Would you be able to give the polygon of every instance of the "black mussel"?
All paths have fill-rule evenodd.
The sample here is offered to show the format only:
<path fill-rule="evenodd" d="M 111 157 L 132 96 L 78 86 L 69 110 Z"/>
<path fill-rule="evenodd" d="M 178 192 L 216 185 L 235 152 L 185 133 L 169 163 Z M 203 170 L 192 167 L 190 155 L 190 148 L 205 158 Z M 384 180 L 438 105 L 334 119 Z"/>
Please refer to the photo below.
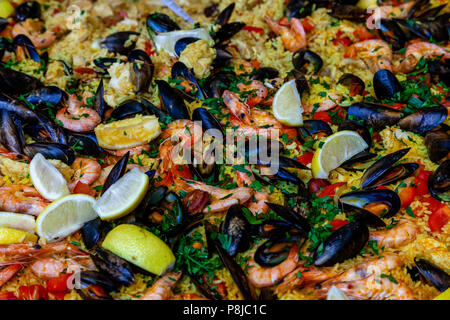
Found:
<path fill-rule="evenodd" d="M 440 291 L 443 292 L 450 287 L 450 275 L 436 266 L 427 261 L 420 259 L 415 259 L 415 263 L 420 273 L 426 280 L 426 281 L 430 283 Z"/>
<path fill-rule="evenodd" d="M 402 129 L 414 132 L 419 134 L 423 134 L 428 132 L 441 124 L 447 117 L 448 111 L 446 107 L 442 106 L 436 106 L 438 107 L 433 107 L 422 109 L 416 112 L 401 119 L 398 124 Z"/>
<path fill-rule="evenodd" d="M 111 118 L 118 120 L 120 120 L 128 117 L 132 117 L 138 114 L 144 114 L 148 113 L 146 107 L 139 102 L 134 100 L 126 100 L 115 108 L 111 113 Z"/>
<path fill-rule="evenodd" d="M 19 21 L 24 21 L 27 19 L 39 19 L 41 16 L 41 6 L 39 2 L 35 1 L 28 1 L 23 3 L 16 7 L 15 11 L 16 19 Z"/>
<path fill-rule="evenodd" d="M 180 28 L 168 15 L 161 13 L 156 12 L 156 13 L 149 14 L 146 19 L 146 25 L 150 35 L 179 30 L 180 30 Z"/>
<path fill-rule="evenodd" d="M 294 225 L 298 228 L 302 230 L 307 234 L 310 230 L 310 226 L 308 220 L 293 210 L 285 206 L 277 205 L 279 204 L 270 203 L 266 202 L 270 209 L 272 210 L 281 217 Z"/>
<path fill-rule="evenodd" d="M 112 34 L 108 36 L 101 42 L 101 46 L 107 49 L 108 51 L 121 54 L 122 55 L 127 55 L 134 49 L 136 44 L 136 40 L 131 41 L 133 37 L 135 38 L 140 34 L 136 32 L 126 31 L 122 32 L 117 32 Z"/>
<path fill-rule="evenodd" d="M 309 86 L 308 81 L 305 76 L 295 69 L 294 69 L 290 71 L 294 75 L 297 89 L 301 97 L 304 94 L 309 94 L 310 90 Z"/>
<path fill-rule="evenodd" d="M 36 78 L 21 72 L 8 68 L 4 68 L 0 67 L 0 92 L 7 95 L 22 94 L 28 93 L 39 88 L 44 85 Z"/>
<path fill-rule="evenodd" d="M 23 128 L 24 132 L 30 136 L 34 141 L 39 142 L 51 142 L 51 140 L 48 135 L 48 134 L 40 124 L 36 123 L 28 123 L 23 126 Z"/>
<path fill-rule="evenodd" d="M 331 135 L 333 132 L 331 128 L 327 122 L 320 120 L 305 120 L 303 124 L 303 126 L 299 127 L 298 130 L 299 135 L 303 140 L 309 137 L 313 137 L 313 135 L 319 134 L 323 134 L 327 136 Z"/>
<path fill-rule="evenodd" d="M 214 39 L 216 43 L 221 43 L 221 44 L 229 40 L 236 34 L 244 27 L 245 27 L 245 23 L 239 22 L 231 22 L 233 23 L 228 23 L 224 25 L 214 34 L 213 39 Z"/>
<path fill-rule="evenodd" d="M 148 91 L 153 75 L 155 67 L 147 53 L 144 51 L 139 49 L 135 49 L 130 52 L 127 57 L 129 62 L 133 63 L 133 72 L 131 75 L 132 84 L 133 83 L 137 93 L 140 93 Z"/>
<path fill-rule="evenodd" d="M 309 50 L 302 49 L 292 54 L 292 62 L 295 69 L 299 71 L 303 71 L 306 66 L 307 69 L 311 68 L 311 70 L 307 70 L 315 74 L 319 72 L 323 65 L 323 61 L 321 57 L 313 51 Z"/>
<path fill-rule="evenodd" d="M 30 39 L 26 36 L 22 34 L 20 34 L 13 38 L 13 46 L 17 55 L 18 54 L 18 50 L 22 50 L 22 54 L 28 59 L 28 58 L 33 60 L 39 63 L 41 62 L 41 59 L 34 45 Z"/>
<path fill-rule="evenodd" d="M 354 221 L 358 221 L 367 225 L 375 228 L 380 227 L 385 227 L 386 225 L 384 221 L 381 218 L 374 214 L 364 209 L 356 207 L 350 207 L 350 206 L 346 209 L 346 213 L 351 213 L 352 217 L 353 217 Z"/>
<path fill-rule="evenodd" d="M 222 229 L 222 233 L 226 235 L 228 241 L 226 250 L 231 257 L 234 257 L 237 253 L 246 251 L 249 247 L 250 243 L 250 236 L 249 232 L 250 228 L 250 224 L 245 217 L 243 212 L 244 208 L 242 205 L 237 204 L 230 207 L 227 212 L 223 225 Z"/>
<path fill-rule="evenodd" d="M 148 191 L 143 199 L 135 210 L 134 213 L 137 219 L 145 224 L 148 219 L 148 215 L 152 212 L 152 208 L 159 207 L 167 193 L 168 187 L 162 186 L 160 187 L 152 188 Z"/>
<path fill-rule="evenodd" d="M 340 204 L 343 206 L 344 210 L 350 206 L 361 208 L 374 212 L 370 210 L 374 205 L 377 210 L 377 214 L 383 218 L 389 218 L 395 215 L 399 211 L 401 203 L 399 196 L 394 191 L 386 189 L 376 189 L 374 190 L 354 191 L 341 195 L 339 199 Z M 379 208 L 382 208 L 382 212 L 378 212 Z"/>
<path fill-rule="evenodd" d="M 295 233 L 295 231 L 299 232 L 305 232 L 301 229 L 300 229 L 290 222 L 282 220 L 275 220 L 269 219 L 258 225 L 252 225 L 253 230 L 252 233 L 257 234 L 260 238 L 264 238 L 269 239 L 281 236 L 284 236 L 289 233 Z"/>
<path fill-rule="evenodd" d="M 37 153 L 41 153 L 46 159 L 55 159 L 60 160 L 66 164 L 71 165 L 75 159 L 75 155 L 74 150 L 70 147 L 66 145 L 57 143 L 31 143 L 33 144 L 28 144 L 24 146 L 23 150 L 24 154 L 31 158 L 33 158 Z"/>
<path fill-rule="evenodd" d="M 195 97 L 196 97 L 201 100 L 205 99 L 205 94 L 200 86 L 197 81 L 192 71 L 188 69 L 186 65 L 178 60 L 172 67 L 171 74 L 172 78 L 176 79 L 177 78 L 181 78 L 187 80 L 188 82 L 196 87 Z"/>
<path fill-rule="evenodd" d="M 182 51 L 186 48 L 186 46 L 199 40 L 200 40 L 199 38 L 191 37 L 184 37 L 186 38 L 182 38 L 177 41 L 176 42 L 174 48 L 175 52 L 178 57 L 180 56 Z"/>
<path fill-rule="evenodd" d="M 404 47 L 407 40 L 405 35 L 401 28 L 395 20 L 382 18 L 378 20 L 379 26 L 377 29 L 378 35 L 386 42 L 391 45 L 394 50 L 399 50 Z"/>
<path fill-rule="evenodd" d="M 220 25 L 222 26 L 228 23 L 229 20 L 232 14 L 235 7 L 235 3 L 232 3 L 226 7 L 218 16 L 215 22 L 216 25 Z"/>
<path fill-rule="evenodd" d="M 218 4 L 216 3 L 214 3 L 204 9 L 204 14 L 206 17 L 210 17 L 214 15 L 218 12 Z"/>
<path fill-rule="evenodd" d="M 276 173 L 275 172 L 275 177 L 276 179 L 285 181 L 293 183 L 294 185 L 298 185 L 303 182 L 299 179 L 299 178 L 295 176 L 287 170 L 283 168 L 280 167 Z"/>
<path fill-rule="evenodd" d="M 12 113 L 16 114 L 17 116 L 23 120 L 28 121 L 32 121 L 36 119 L 36 114 L 26 106 L 23 102 L 0 93 L 0 110 L 5 110 Z"/>
<path fill-rule="evenodd" d="M 343 163 L 340 167 L 346 169 L 344 170 L 353 171 L 364 171 L 368 166 L 365 162 L 374 158 L 378 155 L 377 154 L 366 151 L 362 151 Z"/>
<path fill-rule="evenodd" d="M 247 277 L 245 273 L 237 262 L 214 240 L 212 243 L 219 256 L 220 259 L 229 271 L 234 281 L 240 292 L 245 300 L 257 300 L 257 296 L 254 288 L 250 282 L 249 282 Z"/>
<path fill-rule="evenodd" d="M 429 159 L 436 163 L 437 163 L 441 160 L 448 157 L 450 152 L 450 134 L 444 131 L 437 130 L 439 131 L 432 131 L 428 133 L 425 137 L 425 144 L 427 148 Z"/>
<path fill-rule="evenodd" d="M 67 139 L 63 129 L 64 128 L 59 125 L 52 119 L 43 112 L 36 109 L 35 113 L 37 118 L 39 122 L 47 133 L 51 140 L 53 142 L 61 144 L 67 144 Z"/>
<path fill-rule="evenodd" d="M 433 20 L 437 19 L 439 14 L 442 10 L 442 9 L 446 7 L 446 3 L 438 6 L 424 9 L 414 13 L 414 20 L 418 21 L 422 21 Z"/>
<path fill-rule="evenodd" d="M 232 62 L 233 58 L 233 55 L 229 52 L 226 50 L 222 48 L 216 48 L 216 56 L 213 61 L 212 63 L 212 67 L 215 69 L 218 69 L 224 67 L 228 65 Z"/>
<path fill-rule="evenodd" d="M 267 79 L 273 79 L 278 77 L 279 76 L 279 72 L 277 69 L 269 67 L 262 67 L 260 68 L 255 70 L 253 74 L 250 79 L 252 80 L 256 80 L 263 81 Z"/>
<path fill-rule="evenodd" d="M 53 106 L 57 105 L 59 103 L 67 98 L 67 93 L 55 86 L 46 86 L 33 91 L 25 98 L 28 102 L 36 106 L 46 106 L 49 104 Z"/>
<path fill-rule="evenodd" d="M 383 127 L 388 126 L 394 125 L 400 120 L 401 116 L 401 112 L 385 106 L 371 103 L 364 103 L 362 102 L 353 104 L 348 108 L 347 113 L 347 119 L 354 120 L 362 120 L 364 124 L 369 126 L 376 130 L 382 129 Z"/>
<path fill-rule="evenodd" d="M 310 15 L 312 12 L 313 1 L 305 0 L 291 0 L 287 3 L 286 7 L 287 11 L 286 16 L 290 18 L 305 18 L 305 17 Z"/>
<path fill-rule="evenodd" d="M 0 59 L 2 59 L 5 53 L 6 52 L 8 51 L 13 52 L 14 50 L 10 38 L 0 37 Z M 8 23 L 5 25 L 3 25 L 3 20 L 4 19 L 0 18 L 0 33 L 2 29 L 2 28 L 10 23 L 9 22 L 8 20 L 4 20 Z"/>
<path fill-rule="evenodd" d="M 171 238 L 175 237 L 185 226 L 187 221 L 186 219 L 187 215 L 184 210 L 180 199 L 176 193 L 172 192 L 168 192 L 165 196 L 163 200 L 164 208 L 166 208 L 164 214 L 166 222 L 168 222 L 162 229 L 165 235 Z"/>
<path fill-rule="evenodd" d="M 366 17 L 366 11 L 352 5 L 343 5 L 338 3 L 332 5 L 331 10 L 328 14 L 333 17 L 337 19 L 346 20 L 357 22 L 361 22 L 365 21 Z"/>
<path fill-rule="evenodd" d="M 101 194 L 103 194 L 107 189 L 121 178 L 125 173 L 130 153 L 129 150 L 114 166 L 106 179 L 102 189 Z"/>
<path fill-rule="evenodd" d="M 111 279 L 106 275 L 101 272 L 89 270 L 87 271 L 82 271 L 80 275 L 80 283 L 82 287 L 91 286 L 89 285 L 99 286 L 104 289 L 107 293 L 118 290 L 117 289 L 117 287 L 113 280 Z"/>
<path fill-rule="evenodd" d="M 140 102 L 146 109 L 149 114 L 152 114 L 159 118 L 160 121 L 166 123 L 171 122 L 170 118 L 169 120 L 169 115 L 154 105 L 154 104 L 147 100 L 143 98 L 141 98 Z"/>
<path fill-rule="evenodd" d="M 374 74 L 373 80 L 373 84 L 374 90 L 378 100 L 382 100 L 392 98 L 394 97 L 396 93 L 401 92 L 402 88 L 398 80 L 392 72 L 386 69 L 381 69 Z"/>
<path fill-rule="evenodd" d="M 0 140 L 3 145 L 9 150 L 15 153 L 19 154 L 23 154 L 23 147 L 24 141 L 21 123 L 19 119 L 15 119 L 13 114 L 4 109 L 0 110 L 2 126 L 0 128 Z"/>
<path fill-rule="evenodd" d="M 192 120 L 197 121 L 201 121 L 202 123 L 202 128 L 204 133 L 205 133 L 209 130 L 219 130 L 215 132 L 209 132 L 211 136 L 214 133 L 216 136 L 218 132 L 221 132 L 223 138 L 225 136 L 223 128 L 220 123 L 208 110 L 203 107 L 199 107 L 194 110 L 192 114 Z"/>
<path fill-rule="evenodd" d="M 367 127 L 360 123 L 360 122 L 350 120 L 346 119 L 348 120 L 344 120 L 340 125 L 339 124 L 338 131 L 347 130 L 354 131 L 358 133 L 364 140 L 367 144 L 370 149 L 372 142 L 372 137 L 370 132 Z"/>
<path fill-rule="evenodd" d="M 445 59 L 445 63 L 441 60 L 435 60 L 429 60 L 427 61 L 428 67 L 428 71 L 434 78 L 432 79 L 436 78 L 436 82 L 442 81 L 442 82 L 448 86 L 450 86 L 450 59 Z"/>
<path fill-rule="evenodd" d="M 99 248 L 95 248 L 96 255 L 91 254 L 90 256 L 97 268 L 102 272 L 107 275 L 112 279 L 119 284 L 130 285 L 134 280 L 134 276 L 129 263 L 123 259 L 112 253 L 108 251 Z"/>
<path fill-rule="evenodd" d="M 189 119 L 190 117 L 185 103 L 181 97 L 176 93 L 175 89 L 170 86 L 166 81 L 162 80 L 155 80 L 158 87 L 159 96 L 163 107 L 169 114 L 173 119 Z"/>
<path fill-rule="evenodd" d="M 86 222 L 81 229 L 81 233 L 83 242 L 85 246 L 87 249 L 91 249 L 97 244 L 100 239 L 102 235 L 103 222 L 100 218 L 96 218 L 96 219 Z"/>
<path fill-rule="evenodd" d="M 416 17 L 418 16 L 425 11 L 424 8 L 428 7 L 430 0 L 416 0 L 412 6 L 408 11 L 406 16 L 407 18 L 412 20 Z"/>
<path fill-rule="evenodd" d="M 429 175 L 428 184 L 428 188 L 431 195 L 435 198 L 441 201 L 446 201 L 446 202 L 450 201 L 450 160 L 445 160 L 435 171 L 430 177 Z"/>
<path fill-rule="evenodd" d="M 369 231 L 366 224 L 358 221 L 354 221 L 347 224 L 336 230 L 327 238 L 325 240 L 323 244 L 323 250 L 316 250 L 313 257 L 315 266 L 333 266 L 333 265 L 354 257 L 361 251 L 366 244 L 369 238 Z"/>
<path fill-rule="evenodd" d="M 231 72 L 227 72 L 221 71 L 216 73 L 209 77 L 207 81 L 205 81 L 205 90 L 208 96 L 208 97 L 213 98 L 213 97 L 217 98 L 221 97 L 224 90 L 228 87 L 231 82 L 231 78 L 235 74 Z"/>
<path fill-rule="evenodd" d="M 108 75 L 107 68 L 108 70 L 111 66 L 113 64 L 118 62 L 121 63 L 126 62 L 122 60 L 117 58 L 98 58 L 93 61 L 96 67 L 95 70 L 97 73 L 107 76 L 105 75 Z"/>
<path fill-rule="evenodd" d="M 260 266 L 265 267 L 273 267 L 279 264 L 288 258 L 289 253 L 292 246 L 296 243 L 305 240 L 305 234 L 302 232 L 295 234 L 285 234 L 281 237 L 275 237 L 266 241 L 260 245 L 257 249 L 254 254 L 254 259 Z"/>
<path fill-rule="evenodd" d="M 363 80 L 362 80 L 358 77 L 352 74 L 346 73 L 341 76 L 338 81 L 338 84 L 340 84 L 344 86 L 349 88 L 350 92 L 350 95 L 354 96 L 355 95 L 362 95 L 365 89 L 365 84 Z"/>
<path fill-rule="evenodd" d="M 102 119 L 104 118 L 104 113 L 106 108 L 106 104 L 104 100 L 104 88 L 103 79 L 101 79 L 96 91 L 96 93 L 94 97 L 93 105 L 93 109 L 99 114 Z"/>
<path fill-rule="evenodd" d="M 104 150 L 98 145 L 98 142 L 95 133 L 91 132 L 80 133 L 78 132 L 71 132 L 67 131 L 66 133 L 68 144 L 74 149 L 76 153 L 83 155 L 87 154 L 99 156 Z"/>
<path fill-rule="evenodd" d="M 402 158 L 409 152 L 410 148 L 405 148 L 392 153 L 380 158 L 369 167 L 365 172 L 361 179 L 361 183 L 360 184 L 361 188 L 375 187 L 386 184 L 392 183 L 406 177 L 407 176 L 403 176 L 401 168 L 394 169 L 393 165 Z"/>
<path fill-rule="evenodd" d="M 0 19 L 0 32 L 4 30 L 5 27 L 9 25 L 9 21 L 7 19 L 1 18 Z M 4 39 L 6 38 L 1 38 Z"/>

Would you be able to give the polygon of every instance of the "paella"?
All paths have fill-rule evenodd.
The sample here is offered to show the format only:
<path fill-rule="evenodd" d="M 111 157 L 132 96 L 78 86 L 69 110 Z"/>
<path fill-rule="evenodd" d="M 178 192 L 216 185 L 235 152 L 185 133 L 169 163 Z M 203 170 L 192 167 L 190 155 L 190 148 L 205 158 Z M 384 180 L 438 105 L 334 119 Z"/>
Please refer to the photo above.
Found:
<path fill-rule="evenodd" d="M 0 0 L 0 298 L 4 300 L 372 300 L 427 300 L 448 298 L 450 282 L 450 209 L 449 205 L 450 143 L 449 116 L 450 6 L 446 0 L 337 0 L 215 0 L 145 1 L 123 0 L 54 0 L 38 1 Z"/>

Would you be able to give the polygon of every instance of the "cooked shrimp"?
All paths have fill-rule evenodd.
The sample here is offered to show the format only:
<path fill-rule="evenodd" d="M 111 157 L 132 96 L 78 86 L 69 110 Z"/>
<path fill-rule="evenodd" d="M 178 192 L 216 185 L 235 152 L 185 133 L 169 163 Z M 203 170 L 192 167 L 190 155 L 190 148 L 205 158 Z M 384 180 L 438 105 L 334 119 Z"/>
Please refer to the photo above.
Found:
<path fill-rule="evenodd" d="M 272 128 L 276 128 L 280 129 L 284 126 L 272 115 L 269 112 L 254 108 L 251 111 L 251 115 L 253 123 L 253 125 L 259 127 Z"/>
<path fill-rule="evenodd" d="M 238 118 L 239 120 L 248 125 L 252 124 L 251 123 L 250 109 L 248 105 L 244 102 L 240 101 L 240 99 L 238 95 L 228 90 L 225 90 L 222 95 L 222 96 L 224 103 L 234 116 Z"/>
<path fill-rule="evenodd" d="M 410 1 L 397 6 L 385 5 L 387 6 L 378 6 L 372 9 L 373 11 L 372 15 L 368 16 L 367 21 L 366 19 L 366 24 L 369 29 L 376 29 L 377 23 L 380 19 L 389 18 L 387 19 L 394 18 L 403 19 L 407 17 L 410 10 L 415 3 L 415 1 Z"/>
<path fill-rule="evenodd" d="M 0 271 L 0 287 L 2 286 L 10 280 L 16 273 L 22 269 L 22 265 L 20 264 L 14 264 L 7 266 Z"/>
<path fill-rule="evenodd" d="M 61 275 L 64 271 L 68 273 L 73 273 L 82 269 L 80 268 L 96 270 L 94 263 L 90 260 L 89 256 L 82 256 L 86 261 L 81 264 L 74 259 L 42 258 L 38 258 L 29 265 L 31 271 L 38 277 L 44 280 L 55 278 Z"/>
<path fill-rule="evenodd" d="M 83 132 L 92 131 L 101 122 L 101 118 L 99 114 L 93 109 L 87 107 L 83 107 L 81 101 L 79 101 L 75 95 L 70 95 L 69 98 L 68 107 L 64 107 L 58 110 L 56 115 L 56 119 L 62 122 L 64 128 L 72 131 L 79 132 Z"/>
<path fill-rule="evenodd" d="M 249 280 L 255 287 L 260 288 L 271 286 L 281 281 L 284 277 L 290 273 L 297 267 L 298 263 L 298 247 L 295 243 L 290 249 L 288 257 L 284 261 L 277 265 L 273 267 L 264 267 L 258 266 L 254 260 L 253 255 L 248 261 L 248 276 Z"/>
<path fill-rule="evenodd" d="M 279 23 L 275 22 L 274 20 L 267 16 L 265 19 L 270 29 L 278 35 L 281 35 L 281 39 L 286 49 L 292 52 L 295 52 L 301 49 L 306 47 L 307 43 L 307 38 L 306 33 L 300 20 L 296 18 L 291 18 L 289 22 L 290 27 L 283 26 Z"/>
<path fill-rule="evenodd" d="M 175 120 L 169 124 L 165 130 L 161 133 L 160 137 L 163 139 L 171 139 L 178 138 L 179 141 L 186 142 L 192 145 L 193 144 L 201 141 L 202 137 L 202 130 L 201 126 L 190 120 Z"/>
<path fill-rule="evenodd" d="M 392 58 L 392 50 L 386 42 L 382 40 L 376 39 L 371 39 L 355 43 L 350 46 L 346 54 L 353 58 L 359 57 L 366 62 L 366 63 L 373 73 L 381 69 L 385 69 L 392 70 L 391 62 Z"/>
<path fill-rule="evenodd" d="M 307 267 L 301 266 L 291 272 L 284 278 L 282 283 L 277 286 L 275 291 L 277 294 L 281 294 L 293 289 L 322 282 L 327 280 L 337 275 L 337 273 L 326 268 Z"/>
<path fill-rule="evenodd" d="M 359 280 L 346 282 L 334 283 L 326 285 L 322 285 L 320 289 L 317 289 L 318 298 L 325 298 L 328 291 L 333 285 L 344 292 L 350 299 L 367 300 L 414 300 L 416 299 L 409 287 L 400 281 L 393 282 L 391 279 L 374 274 L 366 278 Z"/>
<path fill-rule="evenodd" d="M 43 26 L 41 21 L 37 21 L 30 19 L 20 22 L 16 23 L 12 29 L 12 34 L 14 37 L 20 34 L 22 34 L 28 37 L 36 48 L 45 48 L 53 44 L 56 39 L 56 32 L 50 30 L 43 33 L 41 31 Z"/>
<path fill-rule="evenodd" d="M 429 59 L 434 58 L 450 59 L 450 52 L 444 48 L 432 43 L 424 42 L 418 42 L 412 44 L 408 46 L 405 52 L 405 58 L 399 65 L 396 70 L 403 73 L 407 73 L 412 72 L 421 58 Z"/>
<path fill-rule="evenodd" d="M 327 97 L 320 105 L 315 111 L 316 112 L 328 111 L 329 110 L 335 107 L 342 101 L 343 97 L 339 94 L 335 92 L 327 93 Z M 305 112 L 310 113 L 312 113 L 314 109 L 314 106 L 310 105 L 305 105 L 304 108 Z"/>
<path fill-rule="evenodd" d="M 199 295 L 192 293 L 181 293 L 183 294 L 179 294 L 172 296 L 171 300 L 208 300 L 208 299 Z"/>
<path fill-rule="evenodd" d="M 257 80 L 252 80 L 250 84 L 239 83 L 237 86 L 240 90 L 242 92 L 248 93 L 246 100 L 246 104 L 251 107 L 252 106 L 259 104 L 264 100 L 266 99 L 268 94 L 268 90 L 262 82 Z"/>
<path fill-rule="evenodd" d="M 77 157 L 71 166 L 75 170 L 72 183 L 81 182 L 85 184 L 90 185 L 96 181 L 99 178 L 101 170 L 101 165 L 97 161 L 92 159 L 86 158 Z"/>
<path fill-rule="evenodd" d="M 141 300 L 168 300 L 172 295 L 172 290 L 177 282 L 181 278 L 182 272 L 170 272 L 163 276 L 152 285 L 144 294 Z"/>
<path fill-rule="evenodd" d="M 150 145 L 146 144 L 138 146 L 135 147 L 122 149 L 116 150 L 111 150 L 105 149 L 105 151 L 112 155 L 119 157 L 123 157 L 127 152 L 130 152 L 130 157 L 134 156 L 135 155 L 140 155 L 144 152 L 143 151 L 149 152 L 150 150 Z"/>
<path fill-rule="evenodd" d="M 414 223 L 409 220 L 405 219 L 401 219 L 396 226 L 392 228 L 387 230 L 377 231 L 373 231 L 370 233 L 369 240 L 373 241 L 377 241 L 379 247 L 394 248 L 402 246 L 414 240 L 421 229 Z"/>
<path fill-rule="evenodd" d="M 0 210 L 11 212 L 28 214 L 36 216 L 40 214 L 48 205 L 50 202 L 42 197 L 39 193 L 35 188 L 24 185 L 8 185 L 6 186 L 0 187 Z"/>
<path fill-rule="evenodd" d="M 265 214 L 270 210 L 266 202 L 269 201 L 269 194 L 264 190 L 258 190 L 260 191 L 255 190 L 253 196 L 246 205 L 247 207 L 255 216 L 259 214 Z M 236 171 L 237 181 L 238 186 L 243 187 L 251 186 L 255 178 L 251 170 L 250 166 L 246 165 L 245 168 L 247 172 Z"/>

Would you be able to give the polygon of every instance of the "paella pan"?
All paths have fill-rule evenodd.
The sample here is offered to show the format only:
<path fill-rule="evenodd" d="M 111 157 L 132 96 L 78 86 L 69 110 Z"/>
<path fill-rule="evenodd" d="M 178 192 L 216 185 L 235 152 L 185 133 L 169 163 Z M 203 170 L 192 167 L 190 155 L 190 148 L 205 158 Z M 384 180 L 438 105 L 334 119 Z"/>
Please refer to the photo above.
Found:
<path fill-rule="evenodd" d="M 214 1 L 51 0 L 44 1 L 1 0 L 0 5 L 0 243 L 0 299 L 5 300 L 267 300 L 416 300 L 445 299 L 450 282 L 449 131 L 449 6 L 447 0 L 385 1 L 220 0 Z"/>

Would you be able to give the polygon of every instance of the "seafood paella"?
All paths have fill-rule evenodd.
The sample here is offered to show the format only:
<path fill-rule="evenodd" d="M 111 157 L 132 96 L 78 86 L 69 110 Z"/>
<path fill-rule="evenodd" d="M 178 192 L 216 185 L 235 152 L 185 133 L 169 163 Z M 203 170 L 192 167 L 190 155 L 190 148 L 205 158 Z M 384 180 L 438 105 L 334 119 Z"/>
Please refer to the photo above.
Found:
<path fill-rule="evenodd" d="M 446 0 L 337 0 L 195 0 L 166 1 L 102 0 L 52 0 L 38 1 L 0 0 L 0 300 L 235 300 L 413 300 L 448 299 L 450 282 L 450 158 L 449 29 L 450 6 Z"/>

